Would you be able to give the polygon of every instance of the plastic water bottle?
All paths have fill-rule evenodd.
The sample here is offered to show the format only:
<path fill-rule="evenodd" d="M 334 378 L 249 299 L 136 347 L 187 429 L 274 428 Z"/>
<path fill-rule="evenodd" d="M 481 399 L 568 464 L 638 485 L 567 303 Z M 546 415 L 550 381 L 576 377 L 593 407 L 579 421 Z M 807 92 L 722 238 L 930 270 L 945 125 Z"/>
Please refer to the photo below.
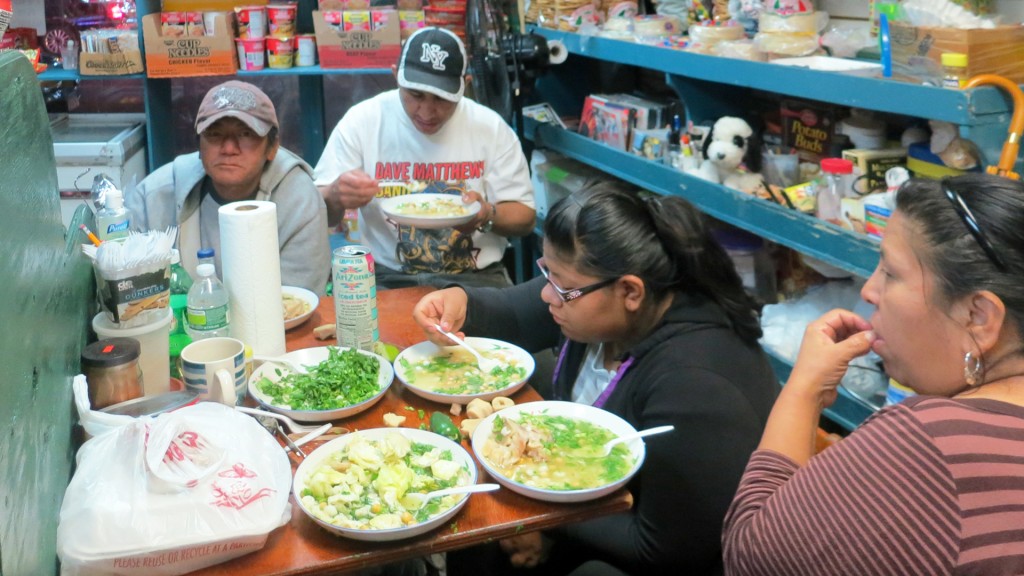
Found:
<path fill-rule="evenodd" d="M 116 189 L 111 189 L 106 192 L 106 205 L 96 213 L 96 220 L 98 236 L 101 241 L 108 241 L 127 237 L 130 225 L 130 211 L 123 206 L 123 197 L 121 191 Z"/>
<path fill-rule="evenodd" d="M 217 277 L 214 264 L 204 263 L 197 267 L 198 278 L 189 291 L 187 299 L 187 323 L 186 330 L 189 336 L 194 340 L 216 337 L 229 336 L 229 295 Z"/>

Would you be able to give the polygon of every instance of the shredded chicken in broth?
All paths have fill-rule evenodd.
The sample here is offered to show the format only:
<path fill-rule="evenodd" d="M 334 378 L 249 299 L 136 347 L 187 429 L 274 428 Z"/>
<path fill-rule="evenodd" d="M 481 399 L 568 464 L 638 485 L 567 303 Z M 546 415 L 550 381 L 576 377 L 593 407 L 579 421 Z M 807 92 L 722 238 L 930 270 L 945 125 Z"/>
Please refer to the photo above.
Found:
<path fill-rule="evenodd" d="M 526 377 L 526 369 L 521 366 L 514 355 L 502 349 L 485 350 L 480 352 L 484 357 L 501 361 L 503 365 L 487 373 L 480 371 L 476 358 L 469 352 L 461 348 L 451 347 L 434 356 L 417 361 L 411 362 L 404 358 L 400 360 L 406 382 L 420 389 L 443 394 L 474 394 L 498 391 L 520 382 Z"/>
<path fill-rule="evenodd" d="M 282 294 L 282 302 L 284 310 L 284 320 L 290 320 L 298 317 L 310 311 L 311 307 L 308 302 L 300 298 L 290 294 Z"/>
<path fill-rule="evenodd" d="M 607 485 L 625 477 L 635 462 L 630 451 L 624 444 L 617 444 L 606 458 L 603 454 L 603 444 L 617 436 L 608 429 L 580 419 L 540 414 L 521 414 L 518 421 L 500 417 L 495 418 L 491 435 L 486 440 L 481 450 L 483 457 L 503 475 L 519 483 L 546 490 L 584 490 Z"/>

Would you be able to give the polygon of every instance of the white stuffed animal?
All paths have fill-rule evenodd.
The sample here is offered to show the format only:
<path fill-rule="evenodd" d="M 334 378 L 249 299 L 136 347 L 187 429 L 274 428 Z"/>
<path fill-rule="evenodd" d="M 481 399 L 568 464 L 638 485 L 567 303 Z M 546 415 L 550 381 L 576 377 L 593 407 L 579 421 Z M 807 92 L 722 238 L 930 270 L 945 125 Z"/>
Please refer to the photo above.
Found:
<path fill-rule="evenodd" d="M 704 139 L 703 150 L 703 160 L 699 168 L 686 172 L 700 178 L 748 193 L 753 193 L 763 185 L 763 179 L 760 173 L 760 146 L 753 130 L 745 120 L 737 117 L 726 116 L 718 119 Z"/>

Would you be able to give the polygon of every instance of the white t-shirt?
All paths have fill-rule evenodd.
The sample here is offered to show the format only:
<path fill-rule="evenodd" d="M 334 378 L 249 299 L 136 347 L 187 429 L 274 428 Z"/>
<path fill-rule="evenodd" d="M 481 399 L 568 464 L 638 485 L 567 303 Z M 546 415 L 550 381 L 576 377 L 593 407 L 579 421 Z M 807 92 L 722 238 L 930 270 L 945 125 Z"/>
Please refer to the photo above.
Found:
<path fill-rule="evenodd" d="M 608 370 L 604 367 L 604 357 L 603 342 L 596 345 L 592 344 L 588 345 L 585 359 L 581 366 L 572 390 L 571 397 L 573 402 L 590 405 L 594 404 L 610 383 L 617 372 Z"/>
<path fill-rule="evenodd" d="M 463 190 L 478 191 L 491 203 L 514 201 L 534 208 L 534 196 L 526 160 L 516 135 L 497 113 L 466 98 L 461 99 L 451 119 L 434 135 L 425 135 L 416 129 L 402 107 L 398 90 L 392 89 L 351 107 L 332 132 L 314 172 L 316 186 L 330 185 L 341 173 L 359 168 L 377 180 L 406 182 L 416 192 L 461 194 Z M 452 229 L 426 230 L 392 224 L 387 220 L 375 199 L 360 209 L 359 228 L 363 241 L 370 249 L 376 261 L 389 268 L 410 272 L 454 273 L 484 268 L 500 260 L 508 242 L 503 236 L 474 232 L 470 238 Z"/>

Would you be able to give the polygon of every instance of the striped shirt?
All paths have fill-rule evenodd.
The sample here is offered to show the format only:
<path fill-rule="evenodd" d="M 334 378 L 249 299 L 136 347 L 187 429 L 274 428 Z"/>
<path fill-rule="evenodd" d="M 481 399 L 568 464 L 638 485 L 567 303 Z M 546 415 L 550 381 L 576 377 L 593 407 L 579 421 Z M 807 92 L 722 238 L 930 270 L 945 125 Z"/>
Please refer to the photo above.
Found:
<path fill-rule="evenodd" d="M 803 468 L 776 452 L 756 451 L 751 458 L 725 521 L 723 540 L 726 573 L 732 575 L 985 575 L 1024 574 L 1024 407 L 986 399 L 952 399 L 921 396 L 880 411 L 853 434 L 815 457 Z"/>

